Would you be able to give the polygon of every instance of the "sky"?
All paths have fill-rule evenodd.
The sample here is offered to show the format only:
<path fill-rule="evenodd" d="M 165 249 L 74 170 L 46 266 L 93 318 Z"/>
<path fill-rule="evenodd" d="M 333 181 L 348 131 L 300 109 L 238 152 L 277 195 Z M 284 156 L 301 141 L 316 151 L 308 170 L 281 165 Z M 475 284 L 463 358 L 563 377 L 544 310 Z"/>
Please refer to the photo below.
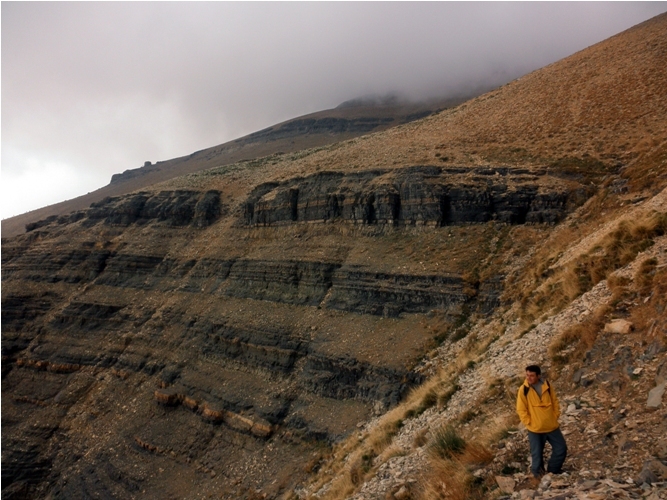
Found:
<path fill-rule="evenodd" d="M 667 2 L 482 3 L 466 2 L 242 2 L 1 2 L 1 215 L 2 219 L 91 192 L 108 184 L 112 175 L 153 162 L 175 158 L 234 139 L 297 116 L 333 107 L 350 99 L 396 93 L 412 100 L 443 97 L 490 84 L 500 85 L 596 43 L 667 10 Z"/>

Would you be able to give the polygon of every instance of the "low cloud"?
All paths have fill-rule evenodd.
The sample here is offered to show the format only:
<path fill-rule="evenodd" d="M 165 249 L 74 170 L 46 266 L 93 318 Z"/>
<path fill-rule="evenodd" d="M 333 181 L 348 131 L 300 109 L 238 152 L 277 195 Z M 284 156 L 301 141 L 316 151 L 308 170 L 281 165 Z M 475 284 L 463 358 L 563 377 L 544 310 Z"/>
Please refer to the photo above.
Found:
<path fill-rule="evenodd" d="M 666 10 L 666 3 L 264 3 L 2 2 L 2 144 L 3 218 L 81 194 L 107 184 L 112 174 L 141 166 L 143 162 L 169 159 L 224 142 L 296 116 L 333 107 L 345 101 L 364 96 L 394 93 L 414 100 L 443 96 L 477 87 L 500 84 L 559 59 Z M 30 172 L 41 172 L 50 185 L 30 189 L 41 180 Z M 21 193 L 12 199 L 4 193 Z"/>

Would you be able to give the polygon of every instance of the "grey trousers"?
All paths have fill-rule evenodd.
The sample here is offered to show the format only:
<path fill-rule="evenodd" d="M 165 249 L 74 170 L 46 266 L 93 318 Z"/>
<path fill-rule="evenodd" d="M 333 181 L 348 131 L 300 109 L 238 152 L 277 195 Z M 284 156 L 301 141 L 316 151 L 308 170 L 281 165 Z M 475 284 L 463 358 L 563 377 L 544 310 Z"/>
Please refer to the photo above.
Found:
<path fill-rule="evenodd" d="M 552 448 L 552 452 L 547 465 L 547 472 L 552 473 L 560 473 L 567 454 L 567 446 L 563 435 L 559 428 L 547 433 L 535 433 L 528 431 L 528 435 L 531 453 L 531 472 L 535 477 L 544 473 L 543 453 L 546 442 L 549 442 Z"/>

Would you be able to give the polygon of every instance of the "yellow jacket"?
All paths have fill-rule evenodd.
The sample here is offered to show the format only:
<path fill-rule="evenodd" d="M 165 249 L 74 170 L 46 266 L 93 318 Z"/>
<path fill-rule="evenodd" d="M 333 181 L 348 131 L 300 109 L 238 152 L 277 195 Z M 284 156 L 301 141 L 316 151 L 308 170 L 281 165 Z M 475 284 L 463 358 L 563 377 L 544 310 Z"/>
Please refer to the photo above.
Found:
<path fill-rule="evenodd" d="M 526 380 L 518 391 L 516 408 L 521 421 L 529 431 L 536 433 L 547 433 L 559 428 L 558 420 L 560 413 L 559 403 L 554 389 L 546 380 L 542 382 L 542 396 L 540 398 L 535 390 Z"/>

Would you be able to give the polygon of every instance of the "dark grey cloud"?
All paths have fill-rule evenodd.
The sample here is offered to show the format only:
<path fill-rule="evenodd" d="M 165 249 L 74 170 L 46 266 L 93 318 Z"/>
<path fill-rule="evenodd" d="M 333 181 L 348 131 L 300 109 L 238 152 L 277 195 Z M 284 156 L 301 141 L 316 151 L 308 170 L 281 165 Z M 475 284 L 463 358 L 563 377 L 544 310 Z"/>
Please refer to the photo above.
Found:
<path fill-rule="evenodd" d="M 332 107 L 352 98 L 396 92 L 413 99 L 442 96 L 473 86 L 500 84 L 566 56 L 667 10 L 667 3 L 376 3 L 260 3 L 2 2 L 2 218 L 82 194 L 106 184 L 112 174 L 151 161 L 166 159 L 218 144 L 299 115 Z"/>

